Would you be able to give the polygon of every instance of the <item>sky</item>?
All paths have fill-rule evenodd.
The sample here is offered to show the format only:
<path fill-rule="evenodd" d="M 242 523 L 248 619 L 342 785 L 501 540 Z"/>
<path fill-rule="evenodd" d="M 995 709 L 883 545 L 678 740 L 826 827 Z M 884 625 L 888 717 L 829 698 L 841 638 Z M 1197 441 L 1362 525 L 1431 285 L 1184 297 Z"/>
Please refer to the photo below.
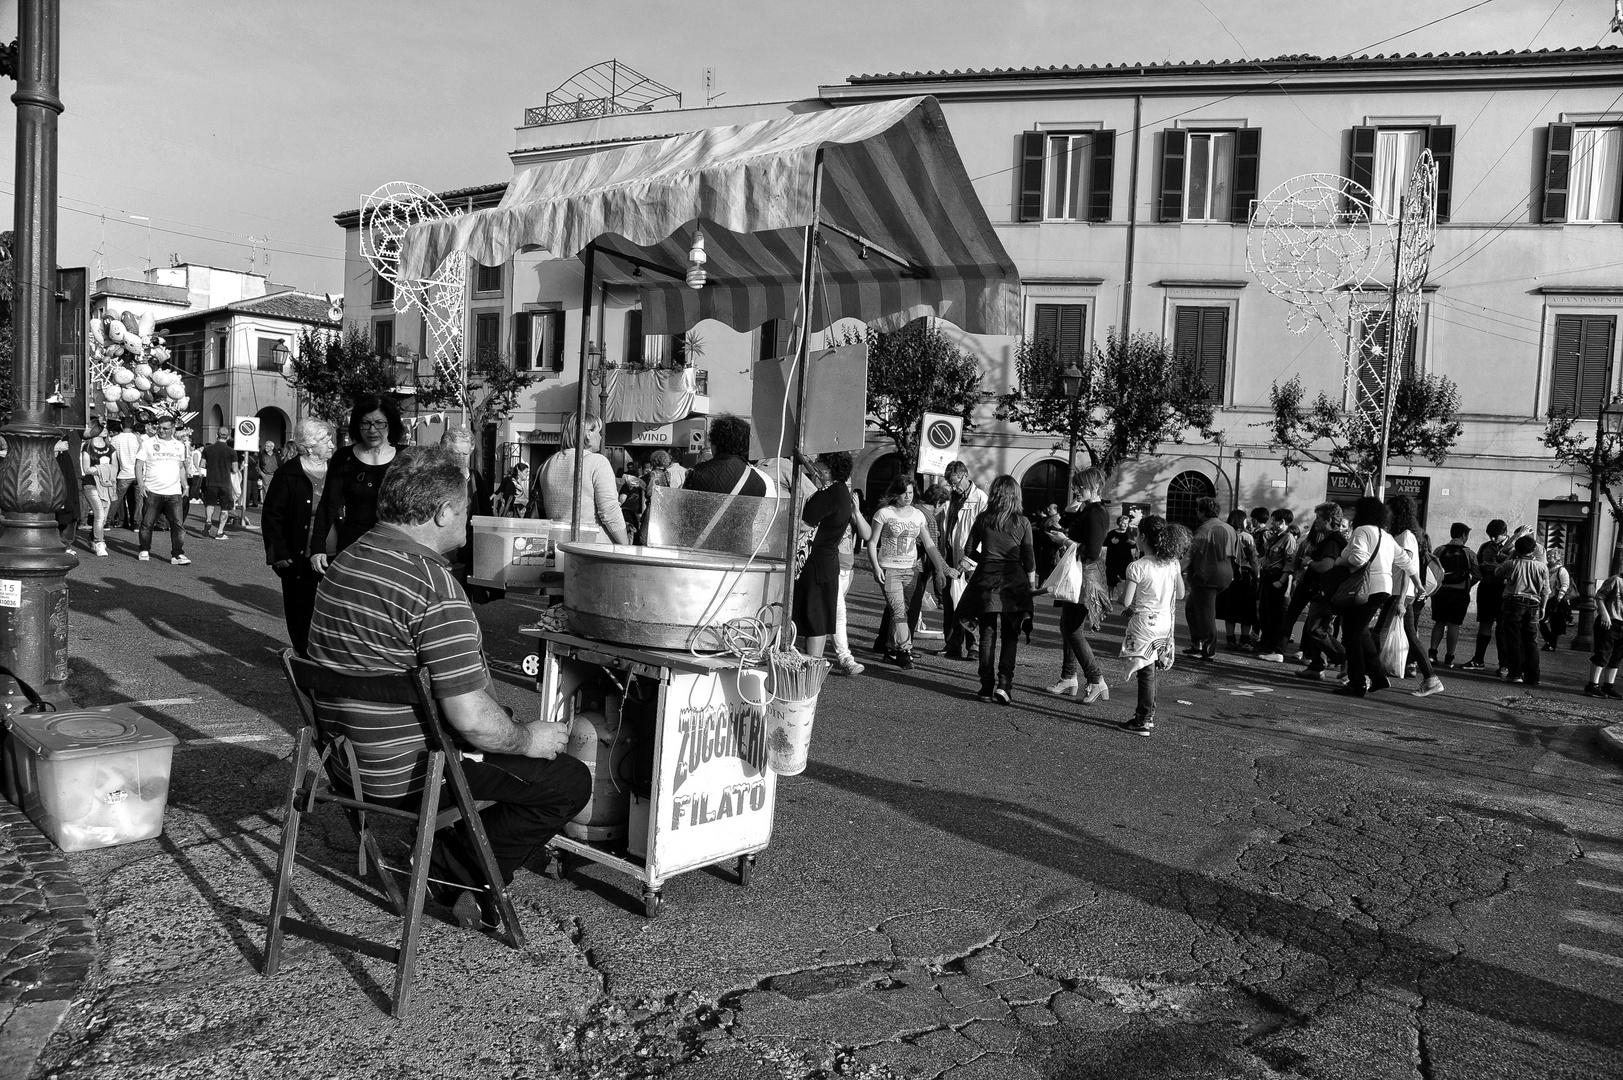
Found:
<path fill-rule="evenodd" d="M 854 74 L 968 68 L 1243 59 L 1306 53 L 1325 56 L 1623 45 L 1623 35 L 1608 33 L 1612 0 L 1144 0 L 599 0 L 62 0 L 58 263 L 131 278 L 170 259 L 266 273 L 275 281 L 318 293 L 343 290 L 343 235 L 332 219 L 385 181 L 406 180 L 439 190 L 503 181 L 513 175 L 508 156 L 524 111 L 582 68 L 614 58 L 681 92 L 687 108 L 704 104 L 703 70 L 715 68 L 718 105 L 795 99 Z M 0 219 L 10 228 L 15 136 L 3 140 Z M 16 0 L 0 1 L 0 41 L 15 37 Z"/>

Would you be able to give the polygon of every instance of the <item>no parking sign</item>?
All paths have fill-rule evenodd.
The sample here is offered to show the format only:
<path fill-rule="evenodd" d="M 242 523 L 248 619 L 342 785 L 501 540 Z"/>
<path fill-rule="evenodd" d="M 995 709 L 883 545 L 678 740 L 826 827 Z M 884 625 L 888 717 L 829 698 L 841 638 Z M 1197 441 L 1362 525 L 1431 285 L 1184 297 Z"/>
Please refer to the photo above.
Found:
<path fill-rule="evenodd" d="M 926 412 L 922 417 L 919 443 L 920 449 L 918 470 L 923 474 L 944 474 L 947 465 L 958 458 L 961 445 L 963 418 L 959 416 Z"/>
<path fill-rule="evenodd" d="M 256 451 L 260 450 L 259 435 L 259 418 L 251 416 L 236 418 L 234 428 L 234 439 L 233 448 L 237 451 Z"/>

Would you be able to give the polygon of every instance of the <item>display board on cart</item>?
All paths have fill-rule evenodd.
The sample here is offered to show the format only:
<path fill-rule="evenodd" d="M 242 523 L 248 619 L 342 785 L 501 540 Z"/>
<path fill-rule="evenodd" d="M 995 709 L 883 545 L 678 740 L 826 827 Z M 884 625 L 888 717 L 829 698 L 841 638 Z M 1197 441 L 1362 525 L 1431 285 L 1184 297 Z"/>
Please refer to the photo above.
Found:
<path fill-rule="evenodd" d="M 802 452 L 809 455 L 835 451 L 857 452 L 864 445 L 866 396 L 860 389 L 867 386 L 867 347 L 861 343 L 809 353 L 806 422 L 802 438 Z M 787 389 L 795 361 L 791 358 L 774 358 L 756 362 L 753 373 L 751 457 L 757 459 L 786 456 L 792 452 L 797 400 Z M 781 435 L 787 425 L 788 437 Z"/>

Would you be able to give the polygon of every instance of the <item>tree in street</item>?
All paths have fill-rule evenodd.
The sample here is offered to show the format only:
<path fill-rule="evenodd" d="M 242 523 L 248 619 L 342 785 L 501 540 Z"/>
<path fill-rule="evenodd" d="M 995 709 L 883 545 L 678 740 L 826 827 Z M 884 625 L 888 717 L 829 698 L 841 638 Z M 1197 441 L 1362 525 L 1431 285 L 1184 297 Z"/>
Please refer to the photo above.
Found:
<path fill-rule="evenodd" d="M 383 394 L 393 392 L 398 384 L 395 359 L 375 352 L 369 334 L 351 325 L 340 333 L 306 328 L 299 333 L 296 352 L 290 359 L 289 383 L 307 397 L 311 413 L 342 428 L 347 421 L 351 399 L 366 394 Z"/>
<path fill-rule="evenodd" d="M 912 475 L 919 455 L 918 438 L 924 412 L 961 416 L 969 429 L 971 409 L 981 400 L 979 363 L 928 318 L 921 318 L 894 332 L 885 333 L 869 326 L 864 333 L 846 330 L 845 344 L 854 344 L 866 340 L 868 351 L 868 378 L 866 404 L 869 422 L 893 442 L 905 462 L 900 475 Z"/>
<path fill-rule="evenodd" d="M 476 432 L 491 424 L 500 424 L 511 416 L 520 394 L 537 380 L 538 376 L 532 372 L 517 370 L 510 355 L 490 354 L 476 361 L 470 368 L 465 388 L 439 375 L 418 388 L 418 400 L 421 407 L 432 409 L 453 408 L 466 409 L 469 430 Z"/>
<path fill-rule="evenodd" d="M 1554 452 L 1553 469 L 1571 469 L 1581 478 L 1579 483 L 1594 495 L 1598 484 L 1598 493 L 1608 507 L 1615 523 L 1623 525 L 1623 502 L 1617 490 L 1623 484 L 1623 439 L 1597 433 L 1598 443 L 1591 442 L 1589 437 L 1573 430 L 1578 420 L 1569 413 L 1552 411 L 1549 415 L 1541 439 L 1544 446 Z M 1613 403 L 1623 402 L 1623 394 L 1612 398 Z"/>
<path fill-rule="evenodd" d="M 1367 487 L 1380 470 L 1380 430 L 1355 408 L 1348 408 L 1322 392 L 1310 403 L 1305 401 L 1306 393 L 1299 377 L 1293 377 L 1288 383 L 1272 385 L 1269 398 L 1274 417 L 1263 425 L 1270 429 L 1269 449 L 1281 452 L 1281 464 L 1288 469 L 1302 467 L 1307 460 L 1350 473 Z M 1448 458 L 1464 427 L 1456 416 L 1461 401 L 1456 383 L 1444 376 L 1416 374 L 1403 378 L 1395 391 L 1389 435 L 1388 459 L 1424 459 L 1438 466 Z"/>
<path fill-rule="evenodd" d="M 1210 389 L 1202 380 L 1195 359 L 1177 357 L 1161 337 L 1142 332 L 1124 338 L 1112 329 L 1103 348 L 1096 344 L 1074 361 L 1081 376 L 1081 389 L 1074 399 L 1066 394 L 1061 378 L 1065 368 L 1053 343 L 1022 339 L 1015 348 L 1016 386 L 998 398 L 998 416 L 1029 433 L 1059 436 L 1056 450 L 1073 444 L 1086 451 L 1091 464 L 1109 473 L 1122 463 L 1138 459 L 1161 443 L 1182 443 L 1191 428 L 1208 440 L 1218 435 L 1212 426 L 1215 415 Z"/>

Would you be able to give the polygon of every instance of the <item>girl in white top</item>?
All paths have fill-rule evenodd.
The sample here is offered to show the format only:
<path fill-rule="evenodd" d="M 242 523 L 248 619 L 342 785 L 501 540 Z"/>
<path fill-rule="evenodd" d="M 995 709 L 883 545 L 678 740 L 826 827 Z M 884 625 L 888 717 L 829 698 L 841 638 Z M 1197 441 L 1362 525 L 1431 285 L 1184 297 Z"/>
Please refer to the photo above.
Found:
<path fill-rule="evenodd" d="M 892 614 L 891 659 L 904 669 L 912 667 L 912 642 L 908 611 L 908 592 L 913 582 L 918 547 L 922 544 L 939 578 L 957 577 L 956 570 L 949 573 L 929 533 L 923 512 L 914 505 L 915 485 L 911 478 L 899 477 L 893 482 L 880 509 L 874 516 L 868 547 L 869 559 L 877 581 L 881 584 Z"/>
<path fill-rule="evenodd" d="M 1422 586 L 1420 575 L 1425 556 L 1429 554 L 1429 544 L 1423 544 L 1420 538 L 1424 533 L 1417 519 L 1417 509 L 1412 497 L 1398 493 L 1388 504 L 1392 515 L 1389 530 L 1396 542 L 1395 565 L 1406 564 L 1394 571 L 1396 590 L 1401 599 L 1403 630 L 1407 640 L 1409 661 L 1417 666 L 1423 680 L 1421 688 L 1413 692 L 1415 696 L 1428 696 L 1442 691 L 1444 687 L 1436 675 L 1418 636 L 1415 605 Z"/>
<path fill-rule="evenodd" d="M 1126 661 L 1126 677 L 1138 676 L 1138 703 L 1133 719 L 1122 724 L 1125 729 L 1146 737 L 1153 731 L 1156 696 L 1156 672 L 1173 667 L 1176 602 L 1185 596 L 1180 561 L 1188 552 L 1191 540 L 1188 530 L 1154 515 L 1145 517 L 1139 524 L 1138 549 L 1141 557 L 1130 564 L 1125 573 L 1123 600 L 1128 621 L 1121 654 Z"/>

